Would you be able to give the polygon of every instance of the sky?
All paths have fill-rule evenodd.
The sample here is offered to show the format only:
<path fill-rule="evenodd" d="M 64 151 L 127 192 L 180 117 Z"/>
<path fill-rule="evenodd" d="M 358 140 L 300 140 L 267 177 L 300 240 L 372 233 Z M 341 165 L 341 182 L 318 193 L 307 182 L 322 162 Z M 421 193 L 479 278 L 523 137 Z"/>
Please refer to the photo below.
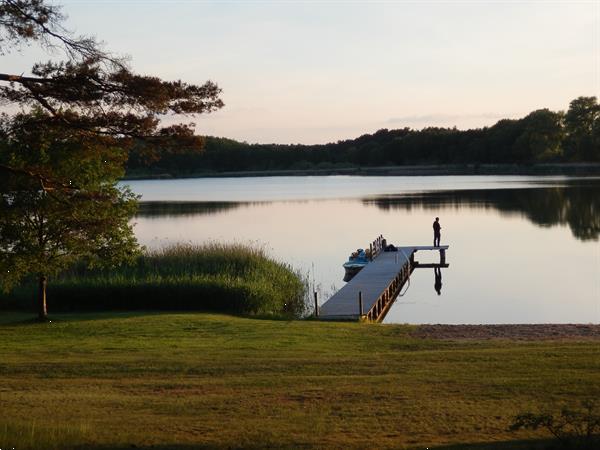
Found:
<path fill-rule="evenodd" d="M 600 96 L 600 1 L 305 1 L 61 0 L 67 19 L 66 26 L 77 33 L 97 36 L 112 52 L 129 56 L 134 72 L 200 84 L 211 79 L 221 87 L 225 107 L 216 113 L 195 117 L 197 134 L 227 137 L 246 142 L 316 144 L 352 138 L 384 128 L 439 126 L 466 128 L 489 126 L 502 118 L 519 118 L 536 109 L 566 110 L 570 101 L 579 96 Z M 34 61 L 50 59 L 33 48 L 2 57 L 2 72 L 27 73 Z"/>

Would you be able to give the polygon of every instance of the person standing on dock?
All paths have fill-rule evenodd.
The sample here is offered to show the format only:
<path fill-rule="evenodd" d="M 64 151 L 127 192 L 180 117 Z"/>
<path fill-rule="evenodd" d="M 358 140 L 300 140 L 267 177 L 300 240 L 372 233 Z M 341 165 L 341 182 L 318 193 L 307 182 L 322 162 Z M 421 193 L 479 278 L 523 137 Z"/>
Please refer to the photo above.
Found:
<path fill-rule="evenodd" d="M 434 223 L 433 222 L 434 238 L 434 247 L 439 247 L 440 243 L 441 233 L 440 234 L 441 227 L 439 221 L 439 217 L 436 217 Z"/>

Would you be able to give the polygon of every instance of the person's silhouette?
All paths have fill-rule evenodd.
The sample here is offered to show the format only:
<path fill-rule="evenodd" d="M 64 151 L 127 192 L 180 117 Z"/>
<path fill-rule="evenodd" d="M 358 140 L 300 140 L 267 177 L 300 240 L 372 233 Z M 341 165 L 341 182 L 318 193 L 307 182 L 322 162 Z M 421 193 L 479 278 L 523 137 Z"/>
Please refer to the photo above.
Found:
<path fill-rule="evenodd" d="M 439 267 L 435 267 L 434 269 L 434 273 L 435 279 L 434 288 L 438 295 L 441 295 L 442 281 L 441 268 Z"/>
<path fill-rule="evenodd" d="M 433 222 L 434 238 L 434 247 L 439 247 L 440 243 L 441 234 L 440 229 L 441 231 L 441 226 L 439 222 L 439 217 L 436 217 L 434 223 Z"/>

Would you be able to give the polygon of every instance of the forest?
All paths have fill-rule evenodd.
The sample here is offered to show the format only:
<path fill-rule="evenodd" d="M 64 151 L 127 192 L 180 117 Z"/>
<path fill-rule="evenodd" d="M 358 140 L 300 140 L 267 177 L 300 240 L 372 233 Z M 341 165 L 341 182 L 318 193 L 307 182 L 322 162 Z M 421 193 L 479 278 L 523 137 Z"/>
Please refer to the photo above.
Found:
<path fill-rule="evenodd" d="M 202 149 L 182 147 L 178 150 L 163 152 L 160 159 L 149 159 L 145 153 L 133 147 L 127 166 L 128 175 L 166 173 L 178 175 L 239 171 L 334 169 L 347 167 L 392 166 L 423 164 L 435 165 L 454 164 L 514 164 L 600 162 L 600 105 L 596 97 L 579 97 L 570 102 L 567 112 L 539 109 L 520 119 L 503 119 L 489 127 L 465 130 L 450 128 L 429 127 L 419 130 L 407 128 L 395 129 L 381 129 L 372 134 L 366 134 L 357 138 L 319 145 L 251 144 L 221 137 L 205 137 Z"/>

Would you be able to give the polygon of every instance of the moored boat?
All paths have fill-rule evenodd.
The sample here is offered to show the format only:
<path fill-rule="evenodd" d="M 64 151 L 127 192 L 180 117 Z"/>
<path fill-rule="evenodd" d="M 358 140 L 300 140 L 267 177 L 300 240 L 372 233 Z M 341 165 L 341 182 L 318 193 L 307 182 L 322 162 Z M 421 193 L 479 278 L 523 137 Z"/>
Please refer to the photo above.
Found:
<path fill-rule="evenodd" d="M 369 262 L 367 255 L 364 249 L 358 249 L 351 254 L 347 262 L 344 263 L 343 266 L 345 270 L 345 275 L 343 279 L 346 282 L 351 280 L 362 268 L 366 266 Z"/>

